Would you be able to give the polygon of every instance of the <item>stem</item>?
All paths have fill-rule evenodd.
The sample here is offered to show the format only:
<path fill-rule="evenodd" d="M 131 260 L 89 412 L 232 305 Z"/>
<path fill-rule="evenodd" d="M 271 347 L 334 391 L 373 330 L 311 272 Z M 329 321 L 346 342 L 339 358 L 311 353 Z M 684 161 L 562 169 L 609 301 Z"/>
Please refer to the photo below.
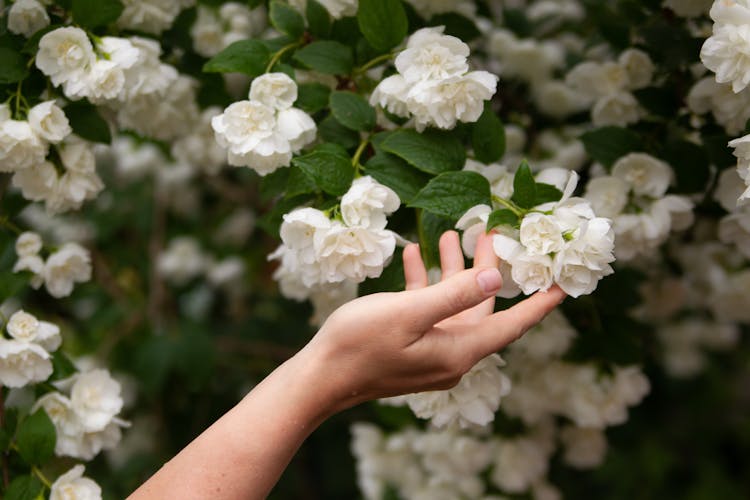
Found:
<path fill-rule="evenodd" d="M 359 145 L 352 159 L 352 166 L 359 172 L 361 166 L 360 161 L 361 156 L 363 153 L 366 147 L 369 143 L 369 135 L 361 140 Z"/>
<path fill-rule="evenodd" d="M 296 41 L 287 45 L 283 47 L 273 55 L 271 59 L 266 67 L 265 73 L 271 72 L 270 71 L 286 52 L 300 46 L 304 42 L 300 41 Z"/>
<path fill-rule="evenodd" d="M 393 58 L 394 54 L 390 52 L 389 53 L 383 54 L 374 58 L 363 65 L 361 67 L 355 68 L 354 73 L 357 74 L 361 74 L 373 67 L 380 64 Z"/>
<path fill-rule="evenodd" d="M 19 236 L 23 231 L 19 227 L 9 220 L 7 216 L 3 217 L 0 217 L 0 227 L 4 227 Z"/>
<path fill-rule="evenodd" d="M 52 484 L 45 476 L 40 469 L 36 466 L 32 466 L 32 471 L 34 475 L 36 475 L 39 480 L 47 487 L 45 488 L 51 489 Z"/>
<path fill-rule="evenodd" d="M 523 217 L 525 215 L 525 211 L 524 211 L 510 201 L 501 198 L 497 196 L 493 195 L 492 197 L 492 201 L 503 206 L 512 212 L 519 217 Z"/>

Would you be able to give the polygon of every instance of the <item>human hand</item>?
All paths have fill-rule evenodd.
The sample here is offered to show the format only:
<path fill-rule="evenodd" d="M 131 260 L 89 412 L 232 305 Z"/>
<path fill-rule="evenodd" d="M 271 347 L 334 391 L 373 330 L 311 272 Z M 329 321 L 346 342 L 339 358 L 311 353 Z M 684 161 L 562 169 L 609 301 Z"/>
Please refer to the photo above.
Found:
<path fill-rule="evenodd" d="M 367 400 L 409 393 L 450 388 L 457 384 L 462 376 L 480 360 L 515 340 L 537 323 L 566 297 L 558 287 L 534 295 L 506 310 L 493 313 L 495 295 L 502 283 L 498 268 L 499 261 L 492 248 L 492 236 L 483 234 L 478 241 L 473 267 L 466 271 L 457 233 L 449 231 L 440 238 L 442 279 L 440 283 L 430 286 L 418 245 L 412 243 L 403 251 L 406 291 L 394 293 L 379 293 L 359 298 L 341 307 L 331 315 L 314 338 L 299 354 L 318 365 L 335 411 Z"/>

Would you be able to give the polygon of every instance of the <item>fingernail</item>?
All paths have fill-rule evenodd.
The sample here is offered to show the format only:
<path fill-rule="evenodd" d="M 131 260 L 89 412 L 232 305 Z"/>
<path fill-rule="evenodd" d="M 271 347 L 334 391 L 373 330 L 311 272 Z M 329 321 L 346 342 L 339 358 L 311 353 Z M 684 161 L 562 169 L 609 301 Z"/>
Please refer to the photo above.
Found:
<path fill-rule="evenodd" d="M 484 293 L 489 294 L 497 292 L 501 288 L 502 280 L 499 270 L 495 269 L 487 269 L 480 272 L 477 276 L 477 282 Z"/>

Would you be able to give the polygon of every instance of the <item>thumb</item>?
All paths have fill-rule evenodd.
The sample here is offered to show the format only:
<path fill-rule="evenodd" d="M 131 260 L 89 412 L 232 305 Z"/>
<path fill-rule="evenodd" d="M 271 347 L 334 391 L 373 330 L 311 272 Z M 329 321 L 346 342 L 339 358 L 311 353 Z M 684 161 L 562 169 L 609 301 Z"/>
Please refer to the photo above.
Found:
<path fill-rule="evenodd" d="M 404 292 L 408 298 L 403 304 L 408 310 L 410 315 L 416 316 L 415 323 L 422 330 L 426 330 L 445 318 L 450 317 L 474 306 L 495 295 L 502 285 L 502 278 L 498 269 L 489 267 L 471 269 L 462 271 L 439 283 L 428 287 Z"/>

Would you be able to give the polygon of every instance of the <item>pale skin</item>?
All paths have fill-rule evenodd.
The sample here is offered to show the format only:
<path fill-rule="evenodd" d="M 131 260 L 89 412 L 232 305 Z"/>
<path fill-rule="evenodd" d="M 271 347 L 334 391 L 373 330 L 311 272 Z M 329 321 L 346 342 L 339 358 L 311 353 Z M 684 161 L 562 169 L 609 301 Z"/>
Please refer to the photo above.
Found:
<path fill-rule="evenodd" d="M 409 245 L 403 250 L 406 290 L 398 293 L 380 293 L 356 299 L 335 311 L 311 341 L 298 353 L 280 366 L 258 385 L 238 404 L 193 441 L 129 497 L 133 499 L 262 499 L 267 496 L 302 443 L 325 419 L 340 411 L 365 401 L 402 394 L 453 387 L 476 362 L 512 342 L 537 323 L 565 298 L 565 294 L 557 287 L 530 297 L 509 309 L 493 313 L 495 296 L 502 283 L 490 235 L 482 235 L 478 242 L 473 267 L 465 270 L 458 235 L 452 231 L 444 234 L 440 241 L 442 281 L 430 287 L 418 245 Z"/>

